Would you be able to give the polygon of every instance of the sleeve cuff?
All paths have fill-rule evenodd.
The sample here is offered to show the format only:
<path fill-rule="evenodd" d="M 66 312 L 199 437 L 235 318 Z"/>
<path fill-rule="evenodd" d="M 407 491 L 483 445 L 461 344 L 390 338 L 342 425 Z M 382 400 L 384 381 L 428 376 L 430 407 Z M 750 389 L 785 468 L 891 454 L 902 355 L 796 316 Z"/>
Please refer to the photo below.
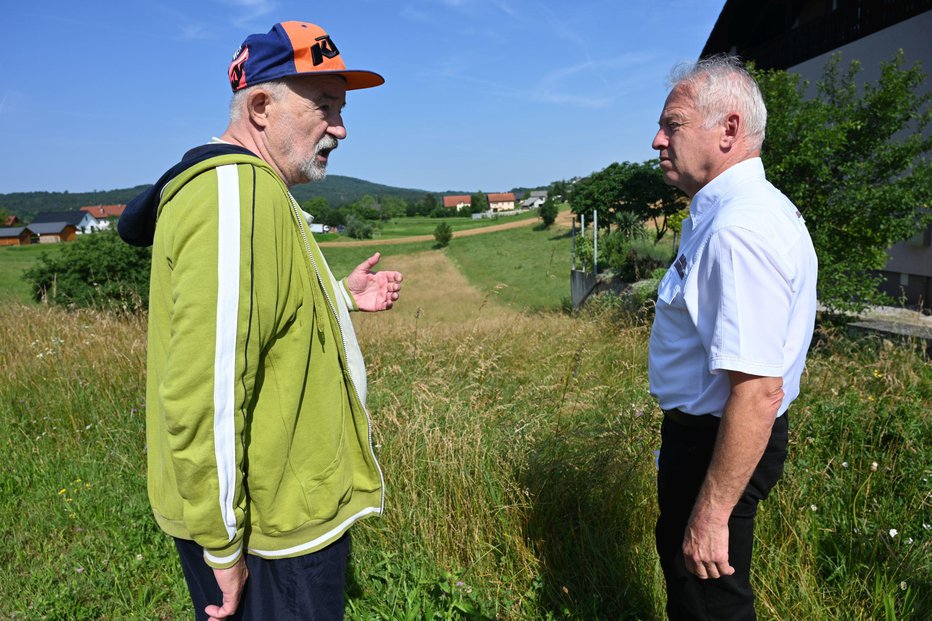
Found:
<path fill-rule="evenodd" d="M 349 291 L 345 283 L 345 279 L 339 281 L 339 289 L 343 296 L 347 306 L 350 311 L 354 312 L 359 310 L 352 295 Z"/>
<path fill-rule="evenodd" d="M 204 549 L 204 561 L 211 567 L 217 569 L 225 569 L 234 565 L 242 555 L 242 544 L 239 542 L 228 548 L 216 550 L 210 550 Z"/>

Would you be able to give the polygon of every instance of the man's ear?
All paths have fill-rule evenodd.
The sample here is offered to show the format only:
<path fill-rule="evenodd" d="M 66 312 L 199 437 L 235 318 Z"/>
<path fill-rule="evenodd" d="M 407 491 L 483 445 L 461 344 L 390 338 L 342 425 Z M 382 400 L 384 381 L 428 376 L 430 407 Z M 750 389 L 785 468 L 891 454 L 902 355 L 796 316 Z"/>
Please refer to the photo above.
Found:
<path fill-rule="evenodd" d="M 741 129 L 742 119 L 738 113 L 732 112 L 725 117 L 723 124 L 723 129 L 720 141 L 720 145 L 723 149 L 727 150 L 734 146 L 738 140 Z"/>
<path fill-rule="evenodd" d="M 246 111 L 251 122 L 258 127 L 263 129 L 268 126 L 269 122 L 270 107 L 274 102 L 270 93 L 264 89 L 260 88 L 255 88 L 248 96 L 245 103 Z"/>

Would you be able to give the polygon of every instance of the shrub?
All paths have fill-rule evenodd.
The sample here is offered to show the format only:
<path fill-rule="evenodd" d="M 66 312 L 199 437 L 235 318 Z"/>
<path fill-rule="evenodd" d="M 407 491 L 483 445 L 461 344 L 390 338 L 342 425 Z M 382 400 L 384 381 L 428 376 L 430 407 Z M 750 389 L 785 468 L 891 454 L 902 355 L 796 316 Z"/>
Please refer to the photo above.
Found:
<path fill-rule="evenodd" d="M 548 197 L 539 209 L 539 215 L 542 220 L 545 227 L 551 226 L 555 221 L 558 214 L 558 208 L 554 200 Z"/>
<path fill-rule="evenodd" d="M 434 230 L 434 236 L 438 247 L 443 247 L 447 246 L 452 238 L 453 232 L 451 226 L 446 222 L 440 222 Z"/>
<path fill-rule="evenodd" d="M 373 237 L 373 224 L 369 221 L 362 218 L 357 213 L 349 213 L 346 218 L 346 234 L 351 237 L 357 239 L 368 239 Z"/>
<path fill-rule="evenodd" d="M 114 229 L 80 236 L 75 241 L 64 245 L 58 254 L 43 253 L 37 264 L 24 273 L 24 279 L 31 285 L 35 299 L 72 307 L 88 307 L 136 312 L 145 309 L 148 304 L 149 277 L 151 257 L 150 249 L 131 246 L 123 242 Z"/>

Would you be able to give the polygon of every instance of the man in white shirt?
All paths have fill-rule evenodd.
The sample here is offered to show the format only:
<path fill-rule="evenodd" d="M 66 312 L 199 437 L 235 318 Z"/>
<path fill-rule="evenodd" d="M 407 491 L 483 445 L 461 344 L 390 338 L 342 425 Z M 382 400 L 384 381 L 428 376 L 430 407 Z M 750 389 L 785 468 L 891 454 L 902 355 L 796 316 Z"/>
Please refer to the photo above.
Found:
<path fill-rule="evenodd" d="M 755 619 L 754 598 L 749 581 L 755 509 L 781 476 L 786 455 L 788 407 L 797 395 L 815 318 L 817 261 L 803 218 L 794 205 L 766 180 L 760 156 L 766 122 L 766 109 L 755 81 L 733 56 L 717 56 L 678 71 L 664 106 L 652 147 L 658 151 L 665 182 L 691 196 L 690 215 L 685 221 L 677 257 L 660 284 L 649 352 L 650 389 L 664 412 L 658 479 L 657 547 L 667 586 L 667 613 L 670 619 Z"/>

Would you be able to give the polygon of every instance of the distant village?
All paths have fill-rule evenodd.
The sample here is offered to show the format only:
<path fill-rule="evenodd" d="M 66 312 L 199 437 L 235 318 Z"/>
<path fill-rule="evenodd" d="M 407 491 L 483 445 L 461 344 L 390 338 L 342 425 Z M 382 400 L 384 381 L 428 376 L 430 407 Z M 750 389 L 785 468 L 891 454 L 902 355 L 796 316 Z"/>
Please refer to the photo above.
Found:
<path fill-rule="evenodd" d="M 96 232 L 108 229 L 124 211 L 126 204 L 104 205 L 86 206 L 74 211 L 52 212 L 38 213 L 28 225 L 22 225 L 18 217 L 14 215 L 6 217 L 0 224 L 0 246 L 21 246 L 35 244 L 57 243 L 73 241 L 78 235 Z"/>
<path fill-rule="evenodd" d="M 0 246 L 22 246 L 34 244 L 48 244 L 74 241 L 79 236 L 109 229 L 126 209 L 125 204 L 87 206 L 71 211 L 41 212 L 37 214 L 29 224 L 23 224 L 17 216 L 11 215 L 0 221 Z M 526 210 L 539 208 L 547 198 L 547 191 L 532 191 L 520 202 L 513 192 L 487 194 L 488 210 L 472 214 L 475 219 L 512 215 Z M 453 212 L 470 211 L 472 207 L 472 196 L 468 195 L 443 196 L 443 207 Z M 324 232 L 327 228 L 315 223 L 312 227 L 313 232 Z"/>

